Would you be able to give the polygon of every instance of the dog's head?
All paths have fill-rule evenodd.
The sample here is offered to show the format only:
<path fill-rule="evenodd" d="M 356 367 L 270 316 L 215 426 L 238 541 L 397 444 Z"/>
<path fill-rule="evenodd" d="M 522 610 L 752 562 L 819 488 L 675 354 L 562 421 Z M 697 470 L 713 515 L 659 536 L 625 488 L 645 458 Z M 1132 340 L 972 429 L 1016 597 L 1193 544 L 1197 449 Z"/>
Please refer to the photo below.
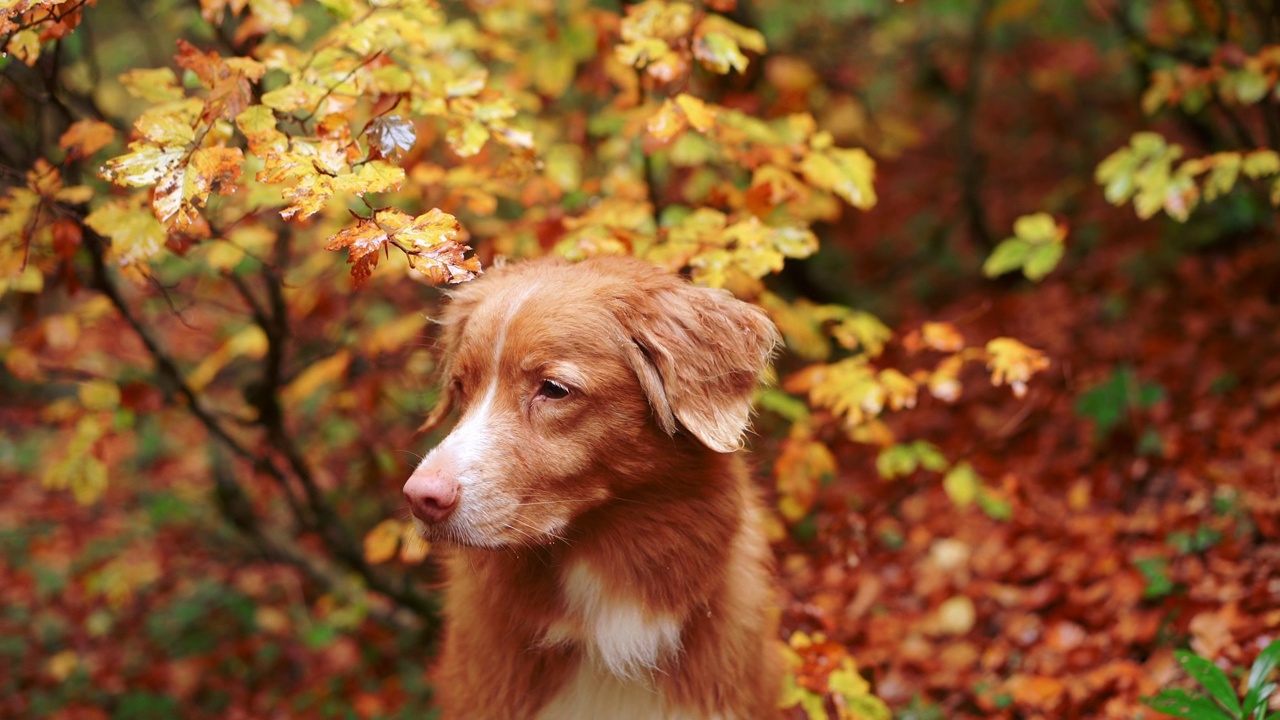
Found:
<path fill-rule="evenodd" d="M 670 459 L 698 452 L 732 452 L 739 448 L 748 425 L 751 394 L 779 339 L 765 313 L 723 291 L 696 287 L 648 263 L 630 258 L 600 258 L 573 265 L 554 260 L 530 261 L 495 270 L 455 291 L 443 314 L 444 396 L 427 423 L 439 421 L 455 408 L 460 418 L 451 433 L 427 455 L 403 487 L 407 501 L 429 537 L 468 545 L 492 547 L 546 542 L 559 536 L 573 518 L 627 488 L 649 481 Z"/>

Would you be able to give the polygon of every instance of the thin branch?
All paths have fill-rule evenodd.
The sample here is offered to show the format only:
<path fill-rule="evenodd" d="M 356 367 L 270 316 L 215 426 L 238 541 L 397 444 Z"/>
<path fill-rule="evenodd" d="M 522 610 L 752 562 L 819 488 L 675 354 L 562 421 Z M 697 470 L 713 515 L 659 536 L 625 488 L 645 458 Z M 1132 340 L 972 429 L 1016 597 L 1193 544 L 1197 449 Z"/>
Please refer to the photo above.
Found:
<path fill-rule="evenodd" d="M 960 99 L 960 114 L 957 133 L 961 144 L 959 150 L 959 176 L 962 204 L 970 231 L 975 239 L 986 247 L 994 246 L 995 240 L 989 225 L 981 195 L 981 189 L 984 183 L 982 166 L 983 161 L 978 152 L 975 125 L 981 91 L 982 67 L 986 51 L 988 35 L 988 20 L 993 0 L 981 0 L 974 14 L 967 63 L 969 70 L 969 81 Z"/>
<path fill-rule="evenodd" d="M 160 373 L 184 399 L 190 412 L 197 418 L 210 434 L 219 440 L 236 455 L 255 462 L 257 457 L 233 437 L 213 415 L 203 408 L 196 393 L 187 383 L 176 363 L 162 347 L 159 341 L 152 333 L 133 313 L 125 301 L 115 280 L 108 269 L 105 257 L 106 246 L 104 238 L 86 227 L 83 236 L 85 246 L 89 249 L 92 265 L 92 286 L 107 297 L 126 322 L 134 331 L 147 349 Z"/>
<path fill-rule="evenodd" d="M 277 412 L 259 417 L 267 432 L 269 440 L 285 457 L 291 470 L 304 488 L 308 505 L 316 517 L 320 536 L 338 559 L 361 576 L 369 589 L 384 595 L 423 618 L 429 631 L 438 628 L 439 607 L 433 598 L 419 594 L 410 587 L 397 587 L 364 559 L 361 546 L 351 535 L 346 525 L 323 496 L 313 474 L 293 440 L 284 428 L 282 414 Z M 85 227 L 84 243 L 89 249 L 93 271 L 92 286 L 104 294 L 143 342 L 161 374 L 184 400 L 187 408 L 211 434 L 235 455 L 246 459 L 281 483 L 287 481 L 284 472 L 269 460 L 256 455 L 230 435 L 217 418 L 203 408 L 196 393 L 186 381 L 176 364 L 149 329 L 132 313 L 105 261 L 106 239 Z M 269 285 L 274 289 L 273 304 L 284 302 L 278 281 Z M 278 407 L 278 384 L 263 393 Z"/>

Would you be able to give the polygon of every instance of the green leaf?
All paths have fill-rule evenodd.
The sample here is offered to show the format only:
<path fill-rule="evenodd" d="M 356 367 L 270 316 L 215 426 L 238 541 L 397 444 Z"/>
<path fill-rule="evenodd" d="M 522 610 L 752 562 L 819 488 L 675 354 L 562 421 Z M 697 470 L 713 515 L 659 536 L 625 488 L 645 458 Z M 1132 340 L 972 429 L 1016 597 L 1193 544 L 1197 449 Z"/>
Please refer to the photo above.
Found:
<path fill-rule="evenodd" d="M 1031 250 L 1031 246 L 1020 239 L 1011 237 L 1001 242 L 995 249 L 985 262 L 982 269 L 985 276 L 994 277 L 1022 268 Z"/>
<path fill-rule="evenodd" d="M 774 412 L 793 424 L 807 420 L 810 415 L 808 406 L 804 401 L 776 388 L 769 388 L 760 392 L 757 398 L 757 403 L 760 408 Z"/>
<path fill-rule="evenodd" d="M 1183 650 L 1177 650 L 1175 655 L 1186 672 L 1204 687 L 1224 707 L 1235 717 L 1241 717 L 1241 707 L 1229 680 L 1223 671 L 1212 662 L 1191 652 Z"/>
<path fill-rule="evenodd" d="M 894 477 L 907 475 L 915 471 L 918 466 L 918 460 L 910 445 L 899 444 L 883 450 L 877 457 L 876 464 L 877 471 L 882 478 L 889 479 Z"/>
<path fill-rule="evenodd" d="M 1042 279 L 1050 273 L 1058 264 L 1065 252 L 1065 246 L 1060 242 L 1049 244 L 1032 246 L 1023 268 L 1023 272 L 1028 279 L 1035 281 Z"/>
<path fill-rule="evenodd" d="M 1276 686 L 1271 684 L 1268 691 L 1264 692 L 1267 680 L 1280 664 L 1280 638 L 1270 643 L 1258 656 L 1251 667 L 1248 682 L 1248 688 L 1245 698 L 1245 708 L 1256 713 L 1264 709 L 1267 699 Z"/>
<path fill-rule="evenodd" d="M 1001 521 L 1007 521 L 1011 519 L 1013 514 L 1012 504 L 984 487 L 979 489 L 977 500 L 979 506 L 983 512 L 993 519 Z"/>
<path fill-rule="evenodd" d="M 1134 565 L 1144 577 L 1146 584 L 1143 594 L 1144 599 L 1157 599 L 1173 593 L 1175 586 L 1168 576 L 1168 559 L 1160 557 L 1153 557 L 1136 560 Z"/>
<path fill-rule="evenodd" d="M 1178 689 L 1169 689 L 1162 691 L 1156 698 L 1143 701 L 1150 707 L 1162 713 L 1187 720 L 1233 720 L 1229 714 L 1207 697 L 1190 694 L 1184 690 Z"/>
<path fill-rule="evenodd" d="M 1270 89 L 1270 85 L 1265 75 L 1257 70 L 1241 69 L 1228 75 L 1223 82 L 1238 102 L 1248 105 L 1257 103 L 1265 97 Z"/>
<path fill-rule="evenodd" d="M 912 444 L 921 464 L 925 469 L 936 472 L 940 472 L 948 467 L 949 464 L 945 457 L 936 446 L 924 441 L 917 441 Z"/>
<path fill-rule="evenodd" d="M 945 476 L 943 480 L 943 489 L 956 506 L 963 508 L 970 506 L 977 498 L 983 482 L 968 462 L 962 462 L 953 467 Z"/>

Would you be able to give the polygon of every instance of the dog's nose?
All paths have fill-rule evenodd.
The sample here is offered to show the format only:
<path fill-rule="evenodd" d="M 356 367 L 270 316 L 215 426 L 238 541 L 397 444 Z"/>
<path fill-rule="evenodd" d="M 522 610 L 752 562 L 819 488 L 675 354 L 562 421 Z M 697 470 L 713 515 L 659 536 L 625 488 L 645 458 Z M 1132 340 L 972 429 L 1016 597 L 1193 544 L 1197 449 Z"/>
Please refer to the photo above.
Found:
<path fill-rule="evenodd" d="M 418 470 L 411 475 L 404 485 L 403 492 L 413 515 L 425 522 L 434 523 L 444 521 L 457 505 L 459 486 L 457 482 L 437 472 Z"/>

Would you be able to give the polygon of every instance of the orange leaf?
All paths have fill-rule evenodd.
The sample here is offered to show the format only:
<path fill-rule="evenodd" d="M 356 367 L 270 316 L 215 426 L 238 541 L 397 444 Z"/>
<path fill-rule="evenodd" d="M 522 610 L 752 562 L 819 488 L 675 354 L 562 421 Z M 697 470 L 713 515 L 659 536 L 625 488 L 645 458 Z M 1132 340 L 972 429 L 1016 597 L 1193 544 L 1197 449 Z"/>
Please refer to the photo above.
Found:
<path fill-rule="evenodd" d="M 685 116 L 669 98 L 662 105 L 658 112 L 650 117 L 646 127 L 649 137 L 660 143 L 667 143 L 687 128 L 687 121 Z"/>
<path fill-rule="evenodd" d="M 403 523 L 397 519 L 385 519 L 369 531 L 364 537 L 363 548 L 365 558 L 369 563 L 376 564 L 390 560 L 395 554 L 398 547 L 403 529 Z"/>
<path fill-rule="evenodd" d="M 72 157 L 83 157 L 91 155 L 105 147 L 115 138 L 115 129 L 107 123 L 94 120 L 81 120 L 71 125 L 59 140 L 59 145 L 70 153 Z"/>

